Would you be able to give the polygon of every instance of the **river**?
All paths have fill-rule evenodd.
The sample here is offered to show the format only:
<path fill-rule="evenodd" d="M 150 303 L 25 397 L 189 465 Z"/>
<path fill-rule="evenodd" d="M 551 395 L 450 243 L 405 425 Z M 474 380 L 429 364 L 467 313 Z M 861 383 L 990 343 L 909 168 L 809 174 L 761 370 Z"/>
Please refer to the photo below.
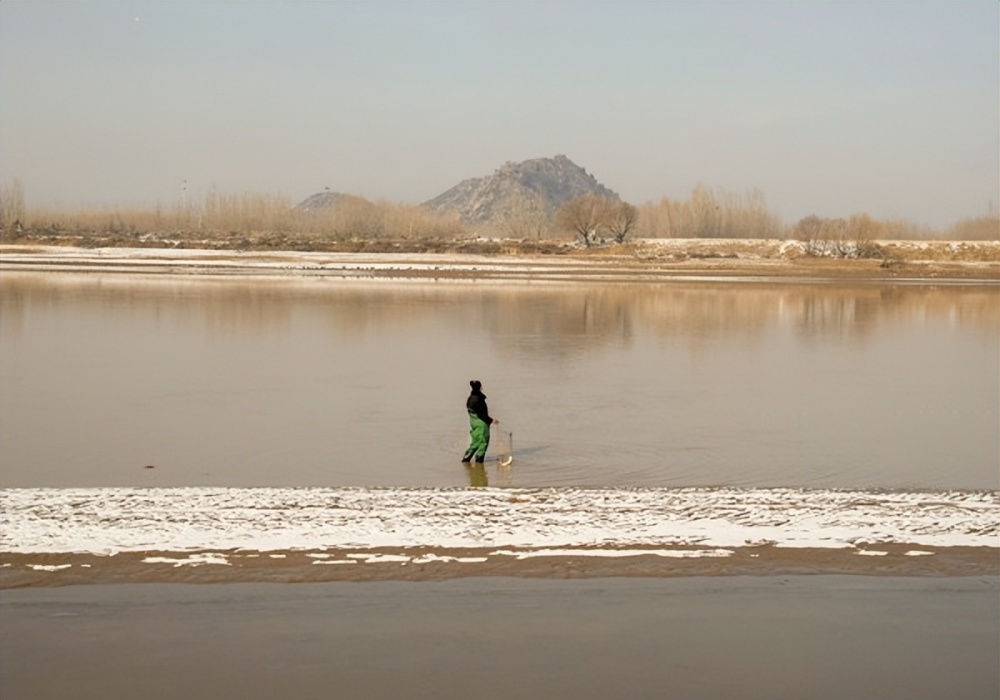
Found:
<path fill-rule="evenodd" d="M 765 487 L 908 489 L 997 489 L 1000 476 L 1000 295 L 995 284 L 937 284 L 720 282 L 508 284 L 302 279 L 205 279 L 149 275 L 5 273 L 0 280 L 0 481 L 2 487 L 207 486 L 341 487 L 566 486 L 593 488 L 650 487 Z M 458 462 L 469 438 L 464 406 L 470 379 L 481 380 L 493 414 L 500 419 L 485 470 L 478 474 Z M 514 462 L 507 469 L 494 462 L 512 437 Z"/>

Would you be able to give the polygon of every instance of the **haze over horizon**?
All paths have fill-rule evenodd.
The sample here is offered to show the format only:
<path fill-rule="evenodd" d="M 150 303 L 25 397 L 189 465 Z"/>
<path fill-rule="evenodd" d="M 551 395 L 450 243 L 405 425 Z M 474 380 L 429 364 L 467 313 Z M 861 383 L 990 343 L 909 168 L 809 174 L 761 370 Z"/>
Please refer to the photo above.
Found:
<path fill-rule="evenodd" d="M 20 181 L 28 206 L 73 208 L 165 204 L 202 197 L 208 190 L 281 194 L 296 202 L 324 189 L 414 204 L 432 199 L 466 178 L 486 176 L 507 162 L 564 154 L 631 203 L 686 198 L 698 184 L 739 193 L 757 189 L 787 224 L 811 214 L 832 218 L 861 212 L 943 228 L 962 218 L 997 213 L 1000 183 L 1000 4 L 987 0 L 912 3 L 362 2 L 312 3 L 32 2 L 6 0 L 0 4 L 0 185 Z"/>

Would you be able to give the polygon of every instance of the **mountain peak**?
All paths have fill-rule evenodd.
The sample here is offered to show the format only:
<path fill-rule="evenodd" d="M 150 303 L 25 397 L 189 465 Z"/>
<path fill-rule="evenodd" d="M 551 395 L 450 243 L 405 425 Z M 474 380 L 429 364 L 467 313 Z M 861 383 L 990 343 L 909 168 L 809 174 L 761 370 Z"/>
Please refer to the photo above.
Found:
<path fill-rule="evenodd" d="M 617 194 L 600 183 L 590 174 L 563 154 L 552 157 L 505 163 L 489 176 L 465 180 L 423 205 L 430 209 L 442 213 L 457 213 L 465 223 L 475 224 L 497 219 L 530 203 L 542 205 L 549 217 L 566 202 L 582 195 L 594 194 L 617 201 L 621 199 Z"/>

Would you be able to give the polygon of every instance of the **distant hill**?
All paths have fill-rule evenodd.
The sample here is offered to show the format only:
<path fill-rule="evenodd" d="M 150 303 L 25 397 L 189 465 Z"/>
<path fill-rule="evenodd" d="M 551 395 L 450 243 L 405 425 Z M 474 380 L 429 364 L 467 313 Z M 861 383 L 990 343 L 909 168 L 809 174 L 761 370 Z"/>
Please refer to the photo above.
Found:
<path fill-rule="evenodd" d="M 294 207 L 295 210 L 306 212 L 322 212 L 340 206 L 355 204 L 359 204 L 370 205 L 371 203 L 362 197 L 327 190 L 310 196 Z"/>
<path fill-rule="evenodd" d="M 595 177 L 563 155 L 553 157 L 528 160 L 518 163 L 507 163 L 487 177 L 467 179 L 422 205 L 438 213 L 457 213 L 463 222 L 473 224 L 495 221 L 523 209 L 526 203 L 540 204 L 550 217 L 567 201 L 586 194 L 596 194 L 616 201 L 620 199 L 618 195 L 597 181 Z"/>

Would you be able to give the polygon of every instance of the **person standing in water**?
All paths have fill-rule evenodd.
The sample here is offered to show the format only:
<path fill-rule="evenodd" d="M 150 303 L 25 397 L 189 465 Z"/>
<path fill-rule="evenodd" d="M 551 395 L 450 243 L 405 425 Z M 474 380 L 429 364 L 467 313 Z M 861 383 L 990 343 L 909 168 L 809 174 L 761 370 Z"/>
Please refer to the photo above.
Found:
<path fill-rule="evenodd" d="M 482 393 L 482 384 L 477 380 L 470 380 L 471 392 L 466 402 L 466 406 L 470 422 L 470 444 L 462 459 L 462 463 L 469 463 L 474 457 L 476 463 L 483 463 L 490 439 L 490 425 L 499 424 L 499 420 L 490 417 L 485 394 Z"/>

